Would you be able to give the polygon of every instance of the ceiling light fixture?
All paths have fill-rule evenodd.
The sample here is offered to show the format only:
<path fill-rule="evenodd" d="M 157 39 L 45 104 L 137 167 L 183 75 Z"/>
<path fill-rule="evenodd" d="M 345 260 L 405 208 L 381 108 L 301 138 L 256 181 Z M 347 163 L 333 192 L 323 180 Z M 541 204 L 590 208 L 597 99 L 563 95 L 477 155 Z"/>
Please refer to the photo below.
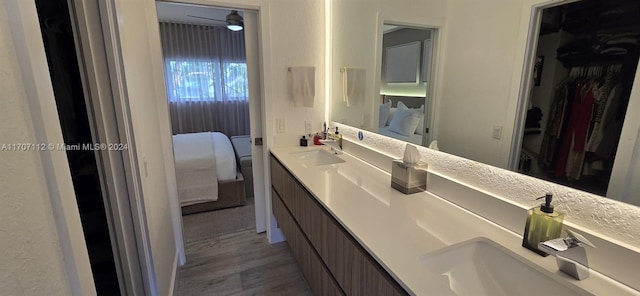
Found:
<path fill-rule="evenodd" d="M 242 16 L 239 15 L 237 10 L 232 10 L 230 14 L 226 16 L 226 25 L 228 29 L 234 31 L 238 31 L 243 30 L 244 25 Z"/>

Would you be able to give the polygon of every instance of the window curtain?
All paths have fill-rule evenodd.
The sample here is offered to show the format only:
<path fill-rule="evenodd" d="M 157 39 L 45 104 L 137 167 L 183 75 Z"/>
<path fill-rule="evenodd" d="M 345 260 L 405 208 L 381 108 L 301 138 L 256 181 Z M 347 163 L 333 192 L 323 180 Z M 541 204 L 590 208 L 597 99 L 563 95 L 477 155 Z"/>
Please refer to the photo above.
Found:
<path fill-rule="evenodd" d="M 173 134 L 213 131 L 220 131 L 229 136 L 249 134 L 249 98 L 244 38 L 244 31 L 234 32 L 222 27 L 161 22 L 160 28 L 165 70 L 165 81 Z"/>

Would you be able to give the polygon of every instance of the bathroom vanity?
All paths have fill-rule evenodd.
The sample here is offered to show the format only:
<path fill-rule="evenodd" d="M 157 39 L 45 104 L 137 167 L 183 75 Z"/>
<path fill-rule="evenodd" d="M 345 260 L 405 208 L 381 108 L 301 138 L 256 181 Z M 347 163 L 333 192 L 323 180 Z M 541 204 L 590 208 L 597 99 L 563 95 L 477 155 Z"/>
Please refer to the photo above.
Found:
<path fill-rule="evenodd" d="M 329 153 L 327 147 L 280 147 L 271 149 L 272 206 L 274 215 L 313 293 L 319 295 L 551 295 L 640 295 L 638 291 L 634 290 L 592 270 L 590 278 L 578 281 L 559 271 L 553 256 L 543 257 L 521 247 L 522 234 L 513 232 L 428 192 L 405 195 L 391 188 L 389 174 L 347 153 L 336 155 Z"/>
<path fill-rule="evenodd" d="M 271 156 L 271 164 L 273 213 L 277 220 L 279 226 L 285 234 L 294 255 L 301 265 L 302 270 L 312 290 L 318 295 L 407 295 L 404 289 L 398 285 L 376 261 L 291 174 L 276 158 Z"/>

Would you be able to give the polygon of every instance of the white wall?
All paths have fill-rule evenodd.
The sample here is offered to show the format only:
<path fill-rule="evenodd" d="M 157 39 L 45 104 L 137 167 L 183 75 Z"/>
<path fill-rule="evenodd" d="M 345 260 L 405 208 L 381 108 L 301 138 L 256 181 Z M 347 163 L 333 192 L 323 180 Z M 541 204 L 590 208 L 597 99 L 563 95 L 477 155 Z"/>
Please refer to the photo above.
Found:
<path fill-rule="evenodd" d="M 16 152 L 0 151 L 0 158 L 3 168 L 0 172 L 0 198 L 3 204 L 0 208 L 0 249 L 4 250 L 0 260 L 0 274 L 6 275 L 0 279 L 0 295 L 33 293 L 63 295 L 70 293 L 50 203 L 44 177 L 42 173 L 40 158 L 37 152 Z M 4 6 L 0 6 L 0 18 L 3 22 L 0 26 L 0 76 L 0 87 L 3 91 L 0 110 L 0 118 L 1 144 L 22 143 L 35 143 L 35 136 L 22 83 L 17 64 Z"/>
<path fill-rule="evenodd" d="M 160 46 L 158 27 L 155 12 L 155 2 L 151 0 L 135 1 L 117 0 L 116 5 L 120 40 L 126 83 L 125 91 L 129 102 L 136 153 L 147 225 L 158 295 L 170 295 L 174 280 L 178 253 L 175 242 L 174 225 L 171 203 L 177 196 L 175 185 L 175 171 L 170 164 L 173 160 L 167 107 L 160 105 L 166 101 L 165 94 L 160 51 L 156 48 Z"/>
<path fill-rule="evenodd" d="M 266 94 L 266 107 L 272 112 L 265 119 L 275 126 L 277 118 L 285 120 L 286 126 L 286 133 L 277 133 L 276 129 L 272 131 L 268 147 L 297 145 L 301 136 L 305 133 L 305 120 L 311 120 L 315 131 L 320 131 L 325 118 L 325 1 L 310 0 L 270 0 L 269 5 L 270 50 L 271 74 L 271 92 Z M 294 107 L 289 94 L 287 79 L 289 66 L 316 66 L 315 79 L 315 98 L 313 108 L 299 107 Z"/>
<path fill-rule="evenodd" d="M 3 253 L 0 260 L 0 295 L 96 295 L 85 243 L 65 152 L 49 150 L 43 151 L 0 151 L 0 162 L 3 168 L 0 172 L 0 249 Z M 0 88 L 2 92 L 0 102 L 0 145 L 20 143 L 63 143 L 62 134 L 60 127 L 34 3 L 27 1 L 3 1 L 0 7 Z"/>
<path fill-rule="evenodd" d="M 502 153 L 507 153 L 511 142 L 511 132 L 514 120 L 507 118 L 507 112 L 513 80 L 514 63 L 522 63 L 522 60 L 516 60 L 516 50 L 518 46 L 522 2 L 510 0 L 489 0 L 485 1 L 463 0 L 450 0 L 447 18 L 447 27 L 445 49 L 444 71 L 442 79 L 442 94 L 438 97 L 439 105 L 437 112 L 437 138 L 440 149 L 452 154 L 500 167 L 507 167 L 506 158 L 502 157 Z M 502 139 L 498 140 L 491 138 L 493 126 L 504 126 Z"/>

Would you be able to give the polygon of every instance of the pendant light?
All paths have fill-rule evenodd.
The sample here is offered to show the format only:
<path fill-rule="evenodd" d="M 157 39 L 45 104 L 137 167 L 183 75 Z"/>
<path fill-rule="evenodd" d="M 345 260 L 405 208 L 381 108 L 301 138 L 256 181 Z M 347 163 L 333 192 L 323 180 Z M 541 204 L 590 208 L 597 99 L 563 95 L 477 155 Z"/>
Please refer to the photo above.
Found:
<path fill-rule="evenodd" d="M 234 31 L 238 31 L 243 30 L 244 25 L 242 16 L 239 15 L 237 10 L 232 10 L 230 14 L 226 16 L 226 25 L 228 29 Z"/>

